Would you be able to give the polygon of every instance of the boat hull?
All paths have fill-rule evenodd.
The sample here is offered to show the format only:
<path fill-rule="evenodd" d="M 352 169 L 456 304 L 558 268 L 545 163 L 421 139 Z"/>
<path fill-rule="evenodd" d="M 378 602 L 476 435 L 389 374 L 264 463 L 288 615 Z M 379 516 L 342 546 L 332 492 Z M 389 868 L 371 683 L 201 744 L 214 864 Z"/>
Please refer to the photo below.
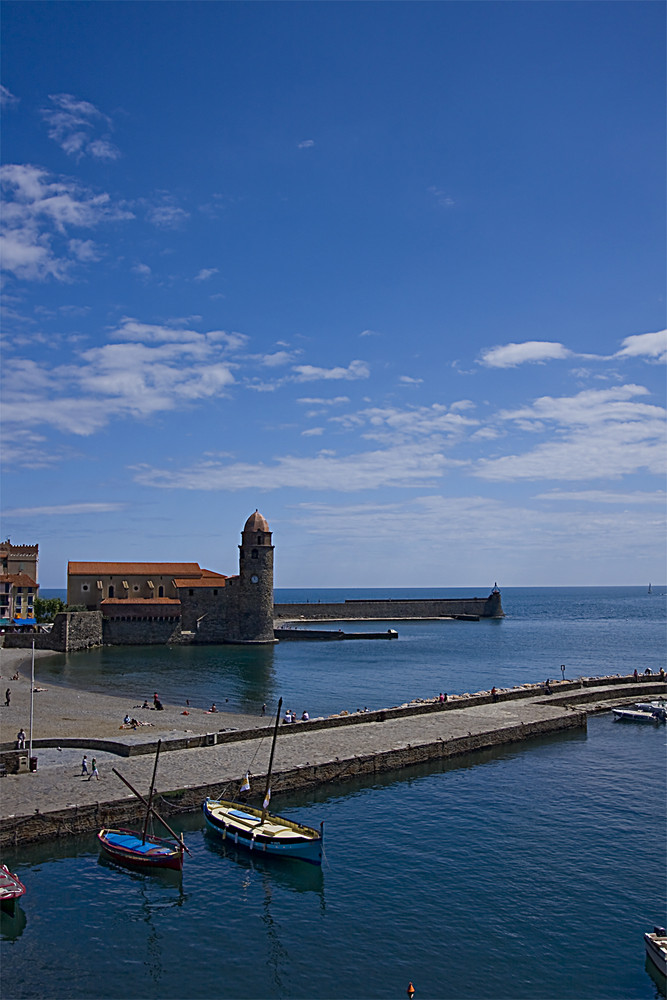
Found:
<path fill-rule="evenodd" d="M 171 841 L 152 836 L 147 837 L 143 845 L 141 835 L 134 831 L 122 829 L 103 829 L 98 834 L 98 840 L 103 853 L 113 860 L 128 867 L 150 870 L 172 870 L 181 871 L 183 864 L 183 849 Z"/>
<path fill-rule="evenodd" d="M 18 899 L 25 894 L 25 887 L 15 874 L 11 872 L 5 864 L 0 865 L 0 908 L 3 912 L 13 915 L 15 911 Z"/>
<path fill-rule="evenodd" d="M 262 823 L 262 810 L 225 800 L 206 799 L 203 805 L 203 812 L 208 829 L 220 836 L 224 841 L 260 854 L 268 854 L 300 860 L 316 865 L 322 865 L 323 832 L 273 814 L 267 814 L 266 821 Z"/>
<path fill-rule="evenodd" d="M 647 954 L 658 970 L 665 976 L 667 976 L 667 937 L 663 935 L 659 935 L 655 933 L 645 933 L 644 937 Z"/>

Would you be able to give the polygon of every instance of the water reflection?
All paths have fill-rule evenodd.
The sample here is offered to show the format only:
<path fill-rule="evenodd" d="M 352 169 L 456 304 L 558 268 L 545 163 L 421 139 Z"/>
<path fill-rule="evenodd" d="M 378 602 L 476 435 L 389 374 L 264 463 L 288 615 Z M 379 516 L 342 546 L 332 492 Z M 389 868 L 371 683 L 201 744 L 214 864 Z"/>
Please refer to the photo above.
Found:
<path fill-rule="evenodd" d="M 325 910 L 324 885 L 324 877 L 322 869 L 319 865 L 312 865 L 295 859 L 274 857 L 270 855 L 258 854 L 237 848 L 234 844 L 223 841 L 213 832 L 205 828 L 204 833 L 206 846 L 214 854 L 239 866 L 249 877 L 254 876 L 261 881 L 265 888 L 273 884 L 294 893 L 314 893 L 319 896 L 321 909 Z"/>
<path fill-rule="evenodd" d="M 2 940 L 13 941 L 19 938 L 25 929 L 27 921 L 26 915 L 20 904 L 16 903 L 13 912 L 0 911 L 0 936 Z"/>

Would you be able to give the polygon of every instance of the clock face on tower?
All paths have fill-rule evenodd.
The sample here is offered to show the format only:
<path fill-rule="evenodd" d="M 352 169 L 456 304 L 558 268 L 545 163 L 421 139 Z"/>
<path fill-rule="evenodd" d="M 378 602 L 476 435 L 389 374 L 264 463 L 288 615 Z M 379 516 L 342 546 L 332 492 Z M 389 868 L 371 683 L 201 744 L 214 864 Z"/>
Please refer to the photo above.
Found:
<path fill-rule="evenodd" d="M 254 584 L 258 583 L 259 579 L 257 575 L 252 575 L 250 579 L 252 581 L 250 582 Z"/>

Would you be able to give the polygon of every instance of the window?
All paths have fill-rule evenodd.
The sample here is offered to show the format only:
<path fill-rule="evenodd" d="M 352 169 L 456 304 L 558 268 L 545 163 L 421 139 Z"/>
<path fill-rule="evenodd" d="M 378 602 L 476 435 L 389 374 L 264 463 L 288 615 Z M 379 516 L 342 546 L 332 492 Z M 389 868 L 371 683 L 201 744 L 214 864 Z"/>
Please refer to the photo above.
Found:
<path fill-rule="evenodd" d="M 108 597 L 113 599 L 114 595 L 114 586 L 110 585 L 108 589 Z"/>
<path fill-rule="evenodd" d="M 139 590 L 139 586 L 137 585 L 133 585 L 133 590 L 134 592 L 138 592 Z"/>
<path fill-rule="evenodd" d="M 160 597 L 164 597 L 164 587 L 162 586 L 161 585 L 158 589 L 158 596 Z"/>
<path fill-rule="evenodd" d="M 218 591 L 219 590 L 215 589 L 213 591 L 213 596 L 218 596 Z"/>
<path fill-rule="evenodd" d="M 194 592 L 191 588 L 189 591 L 189 596 L 193 596 L 194 594 Z"/>
<path fill-rule="evenodd" d="M 257 549 L 253 549 L 251 553 L 251 557 L 254 559 L 257 559 L 258 557 L 258 553 Z"/>
<path fill-rule="evenodd" d="M 82 591 L 84 592 L 88 592 L 89 590 L 89 585 L 87 584 L 82 584 Z"/>
<path fill-rule="evenodd" d="M 258 534 L 257 539 L 257 544 L 261 545 L 262 543 L 263 545 L 263 538 L 262 534 Z"/>

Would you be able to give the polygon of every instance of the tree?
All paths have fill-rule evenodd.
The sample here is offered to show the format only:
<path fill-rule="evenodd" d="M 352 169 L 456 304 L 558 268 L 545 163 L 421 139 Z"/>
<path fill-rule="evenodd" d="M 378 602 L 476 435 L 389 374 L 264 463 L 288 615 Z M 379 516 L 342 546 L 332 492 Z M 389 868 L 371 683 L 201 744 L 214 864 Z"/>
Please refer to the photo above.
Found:
<path fill-rule="evenodd" d="M 66 604 L 59 598 L 42 598 L 36 597 L 34 604 L 34 610 L 37 623 L 53 622 L 57 613 L 66 611 Z"/>

